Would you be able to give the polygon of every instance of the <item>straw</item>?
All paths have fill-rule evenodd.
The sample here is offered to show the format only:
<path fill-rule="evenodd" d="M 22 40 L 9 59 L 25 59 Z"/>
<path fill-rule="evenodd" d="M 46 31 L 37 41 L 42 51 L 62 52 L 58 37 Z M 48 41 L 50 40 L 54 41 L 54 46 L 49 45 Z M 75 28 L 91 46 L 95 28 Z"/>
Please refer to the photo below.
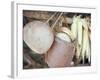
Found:
<path fill-rule="evenodd" d="M 57 12 L 56 12 L 45 22 L 47 23 L 55 16 Z"/>
<path fill-rule="evenodd" d="M 59 16 L 55 22 L 52 26 L 51 28 L 53 29 L 60 18 L 62 16 L 63 12 L 61 12 Z"/>

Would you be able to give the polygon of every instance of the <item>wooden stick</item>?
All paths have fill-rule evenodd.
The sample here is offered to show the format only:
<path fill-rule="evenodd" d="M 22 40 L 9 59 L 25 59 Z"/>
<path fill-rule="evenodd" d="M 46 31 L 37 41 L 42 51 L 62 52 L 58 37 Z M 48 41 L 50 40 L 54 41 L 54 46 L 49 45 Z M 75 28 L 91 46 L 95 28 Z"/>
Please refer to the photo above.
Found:
<path fill-rule="evenodd" d="M 55 22 L 52 26 L 51 28 L 53 29 L 60 18 L 62 16 L 63 12 L 61 12 L 61 13 Z"/>
<path fill-rule="evenodd" d="M 47 23 L 55 16 L 57 12 L 56 12 L 45 22 Z"/>

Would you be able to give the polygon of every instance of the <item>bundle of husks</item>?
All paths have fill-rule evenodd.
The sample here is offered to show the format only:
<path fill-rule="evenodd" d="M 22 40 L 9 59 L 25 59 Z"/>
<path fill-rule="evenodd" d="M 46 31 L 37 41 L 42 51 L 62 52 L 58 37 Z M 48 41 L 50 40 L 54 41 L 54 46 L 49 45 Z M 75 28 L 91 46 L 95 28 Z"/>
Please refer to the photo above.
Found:
<path fill-rule="evenodd" d="M 90 61 L 91 57 L 91 56 L 90 52 L 91 54 L 90 50 L 91 52 L 90 44 L 91 46 L 91 41 L 90 37 L 89 37 L 91 32 L 90 28 L 91 26 L 90 25 L 90 21 L 88 17 L 84 18 L 81 18 L 81 16 L 74 16 L 73 18 L 73 22 L 71 26 L 71 30 L 73 34 L 76 39 L 77 43 L 76 44 L 76 50 L 77 48 L 76 53 L 76 57 L 79 63 L 79 61 L 82 61 L 83 65 L 84 64 L 86 59 L 87 59 L 89 64 L 90 64 L 91 60 Z"/>

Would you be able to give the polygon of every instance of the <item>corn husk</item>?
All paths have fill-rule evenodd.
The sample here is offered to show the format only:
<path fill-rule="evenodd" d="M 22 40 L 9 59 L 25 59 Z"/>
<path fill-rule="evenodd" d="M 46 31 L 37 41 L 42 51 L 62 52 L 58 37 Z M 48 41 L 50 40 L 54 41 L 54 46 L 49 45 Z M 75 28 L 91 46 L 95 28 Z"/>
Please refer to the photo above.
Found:
<path fill-rule="evenodd" d="M 91 55 L 90 56 L 91 51 L 90 46 L 90 42 L 91 38 L 90 37 L 91 30 L 90 27 L 91 29 L 90 24 L 90 20 L 89 22 L 88 18 L 83 18 L 85 19 L 79 18 L 82 16 L 74 16 L 72 25 L 71 26 L 71 30 L 73 34 L 77 41 L 76 50 L 76 57 L 78 60 L 81 56 L 81 61 L 82 59 L 83 63 L 85 62 L 85 58 L 87 58 L 90 63 L 90 59 Z"/>
<path fill-rule="evenodd" d="M 77 34 L 77 42 L 78 40 L 77 44 L 77 48 L 75 49 L 77 49 L 76 53 L 76 57 L 78 60 L 81 54 L 82 44 L 82 39 L 83 41 L 82 36 L 83 30 L 82 26 L 82 22 L 80 16 L 78 16 L 77 25 L 77 29 L 78 33 Z"/>
<path fill-rule="evenodd" d="M 81 48 L 82 44 L 82 32 L 83 34 L 82 26 L 82 22 L 80 16 L 79 17 L 77 23 L 78 35 L 78 43 L 80 46 Z"/>
<path fill-rule="evenodd" d="M 83 33 L 82 28 L 82 24 L 80 16 L 74 16 L 72 25 L 71 26 L 71 30 L 73 34 L 77 41 L 76 48 L 76 57 L 78 60 L 81 54 L 81 50 L 82 42 L 82 31 Z"/>
<path fill-rule="evenodd" d="M 78 19 L 75 15 L 73 18 L 73 22 L 71 26 L 71 30 L 75 38 L 77 38 L 77 31 L 78 33 L 77 28 L 77 21 Z"/>
<path fill-rule="evenodd" d="M 76 59 L 80 59 L 79 58 L 81 54 L 81 50 L 79 45 L 77 43 L 76 48 Z"/>
<path fill-rule="evenodd" d="M 88 27 L 89 29 L 88 24 L 86 20 L 87 19 L 83 19 L 82 21 L 84 29 L 83 34 L 83 40 L 82 53 L 82 59 L 84 64 L 84 58 L 86 55 L 86 59 L 87 57 L 90 63 L 90 47 L 89 36 Z"/>

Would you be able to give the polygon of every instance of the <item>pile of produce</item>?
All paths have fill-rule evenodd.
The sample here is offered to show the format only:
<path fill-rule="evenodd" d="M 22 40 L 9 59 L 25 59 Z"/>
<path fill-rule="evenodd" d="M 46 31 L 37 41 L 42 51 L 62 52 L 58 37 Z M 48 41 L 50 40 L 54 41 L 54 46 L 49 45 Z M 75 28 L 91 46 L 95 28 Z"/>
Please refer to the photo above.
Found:
<path fill-rule="evenodd" d="M 91 64 L 91 14 L 85 13 L 76 13 L 62 12 L 58 12 L 40 11 L 32 11 L 24 10 L 23 13 L 23 67 L 24 69 L 41 68 L 64 67 L 71 66 L 90 66 Z"/>

